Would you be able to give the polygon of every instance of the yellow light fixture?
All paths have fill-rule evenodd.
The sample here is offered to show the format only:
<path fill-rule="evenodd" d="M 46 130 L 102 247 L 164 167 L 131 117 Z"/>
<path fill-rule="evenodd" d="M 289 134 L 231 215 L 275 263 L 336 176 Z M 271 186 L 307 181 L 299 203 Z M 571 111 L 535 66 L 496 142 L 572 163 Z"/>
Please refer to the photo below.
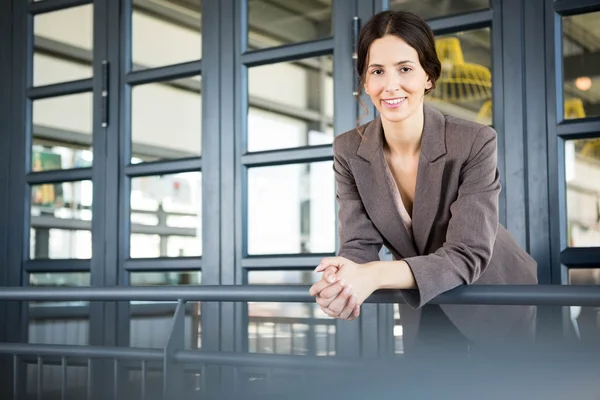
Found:
<path fill-rule="evenodd" d="M 431 94 L 433 99 L 456 103 L 461 102 L 480 101 L 490 99 L 492 95 L 492 88 L 491 73 L 489 69 L 481 65 L 469 63 L 465 62 L 460 42 L 458 38 L 454 37 L 436 39 L 436 51 L 442 65 L 441 75 L 437 83 L 437 87 Z"/>

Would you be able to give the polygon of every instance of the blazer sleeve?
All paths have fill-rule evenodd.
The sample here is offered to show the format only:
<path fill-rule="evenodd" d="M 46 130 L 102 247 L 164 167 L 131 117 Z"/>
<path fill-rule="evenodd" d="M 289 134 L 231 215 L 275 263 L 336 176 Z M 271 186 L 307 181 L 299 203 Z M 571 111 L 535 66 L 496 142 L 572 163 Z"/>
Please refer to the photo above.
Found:
<path fill-rule="evenodd" d="M 333 143 L 334 160 L 333 164 L 336 186 L 336 198 L 338 205 L 338 215 L 340 246 L 338 255 L 346 258 L 357 263 L 366 263 L 379 260 L 379 252 L 383 245 L 383 240 L 380 234 L 370 219 L 365 209 L 357 188 L 353 175 L 346 161 L 340 151 L 339 136 Z"/>
<path fill-rule="evenodd" d="M 498 211 L 498 200 L 501 187 L 497 167 L 497 142 L 496 133 L 492 128 L 484 127 L 477 134 L 468 157 L 461 169 L 457 199 L 450 206 L 451 217 L 448 226 L 444 245 L 434 253 L 428 255 L 405 258 L 416 280 L 417 290 L 403 290 L 402 294 L 407 303 L 414 308 L 419 308 L 438 295 L 460 285 L 474 283 L 486 269 L 491 259 L 499 222 Z"/>

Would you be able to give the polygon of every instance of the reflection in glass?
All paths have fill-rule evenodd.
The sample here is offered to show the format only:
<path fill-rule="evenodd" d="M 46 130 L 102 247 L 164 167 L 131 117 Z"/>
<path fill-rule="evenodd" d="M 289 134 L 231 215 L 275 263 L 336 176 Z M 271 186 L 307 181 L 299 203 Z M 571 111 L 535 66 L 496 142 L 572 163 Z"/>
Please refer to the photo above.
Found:
<path fill-rule="evenodd" d="M 408 11 L 416 14 L 423 19 L 428 19 L 448 16 L 484 9 L 489 8 L 489 0 L 389 0 L 389 8 L 396 11 Z"/>
<path fill-rule="evenodd" d="M 155 348 L 163 348 L 169 337 L 171 329 L 171 321 L 177 305 L 176 302 L 159 302 L 131 301 L 130 306 L 130 343 L 132 347 Z M 129 276 L 130 286 L 163 286 L 200 285 L 202 276 L 201 271 L 165 271 L 161 272 L 132 272 Z M 185 308 L 185 325 L 184 332 L 186 349 L 201 347 L 201 308 L 199 302 L 187 302 Z"/>
<path fill-rule="evenodd" d="M 32 172 L 87 167 L 92 165 L 93 155 L 91 149 L 93 116 L 93 97 L 91 92 L 43 99 L 33 101 L 32 111 L 33 121 L 32 127 L 33 141 L 31 158 L 32 162 Z"/>
<path fill-rule="evenodd" d="M 251 168 L 248 171 L 248 254 L 330 253 L 335 252 L 335 204 L 334 179 L 331 161 L 313 163 Z"/>
<path fill-rule="evenodd" d="M 331 0 L 308 1 L 286 0 L 271 1 L 267 0 L 248 0 L 248 49 L 258 49 L 325 38 L 331 36 L 332 26 L 332 9 Z"/>
<path fill-rule="evenodd" d="M 30 259 L 91 259 L 92 244 L 91 238 L 92 203 L 93 190 L 91 181 L 81 181 L 79 182 L 71 182 L 49 183 L 31 186 L 31 204 Z"/>
<path fill-rule="evenodd" d="M 40 14 L 34 17 L 35 50 L 33 61 L 34 72 L 33 79 L 34 86 L 52 84 L 69 81 L 88 78 L 92 77 L 93 21 L 93 4 L 69 8 L 58 11 Z"/>
<path fill-rule="evenodd" d="M 79 345 L 88 345 L 89 327 L 89 315 L 88 302 L 82 301 L 62 301 L 46 302 L 28 301 L 29 308 L 28 323 L 28 343 Z M 90 274 L 86 272 L 79 272 L 53 273 L 35 273 L 29 274 L 29 287 L 72 287 L 91 286 Z"/>
<path fill-rule="evenodd" d="M 436 89 L 425 98 L 429 103 L 444 113 L 474 121 L 490 126 L 492 122 L 492 85 L 490 39 L 490 28 L 476 30 L 436 37 L 436 49 L 442 65 L 441 75 L 436 84 Z"/>
<path fill-rule="evenodd" d="M 568 245 L 572 247 L 589 247 L 600 246 L 600 138 L 565 141 L 565 171 L 567 194 Z"/>
<path fill-rule="evenodd" d="M 150 160 L 187 158 L 200 156 L 201 150 L 201 83 L 199 77 L 139 85 L 132 88 L 132 116 L 131 120 L 132 152 L 138 157 L 148 156 Z M 133 159 L 132 164 L 140 160 Z"/>
<path fill-rule="evenodd" d="M 132 179 L 131 186 L 131 229 L 130 258 L 175 257 L 198 256 L 202 255 L 201 224 L 201 172 L 189 172 L 169 175 L 137 177 Z"/>
<path fill-rule="evenodd" d="M 584 345 L 593 345 L 596 349 L 600 344 L 600 316 L 598 307 L 573 306 L 569 308 L 570 318 L 574 333 L 577 339 Z M 572 285 L 600 285 L 600 263 L 596 268 L 576 269 L 568 269 L 568 283 Z"/>
<path fill-rule="evenodd" d="M 141 2 L 135 3 L 132 18 L 132 48 L 133 69 L 136 70 L 171 65 L 200 59 L 202 50 L 201 29 L 201 1 L 176 2 L 159 0 L 152 2 L 151 7 Z"/>
<path fill-rule="evenodd" d="M 335 320 L 324 314 L 316 303 L 258 303 L 248 302 L 249 319 L 248 328 L 248 344 L 249 352 L 260 353 L 294 354 L 311 355 L 335 355 Z M 311 285 L 320 279 L 321 274 L 310 271 L 248 271 L 248 284 L 257 284 L 266 285 L 270 284 L 303 285 Z"/>
<path fill-rule="evenodd" d="M 600 32 L 597 27 L 600 26 L 600 12 L 562 17 L 563 35 L 563 62 L 564 96 L 565 100 L 564 109 L 564 119 L 570 119 L 600 116 L 600 57 Z"/>
<path fill-rule="evenodd" d="M 332 57 L 329 56 L 254 67 L 248 69 L 248 87 L 249 99 L 248 122 L 248 151 L 259 151 L 316 145 L 329 144 L 333 141 L 333 135 L 326 128 L 332 124 L 333 106 L 333 96 Z"/>

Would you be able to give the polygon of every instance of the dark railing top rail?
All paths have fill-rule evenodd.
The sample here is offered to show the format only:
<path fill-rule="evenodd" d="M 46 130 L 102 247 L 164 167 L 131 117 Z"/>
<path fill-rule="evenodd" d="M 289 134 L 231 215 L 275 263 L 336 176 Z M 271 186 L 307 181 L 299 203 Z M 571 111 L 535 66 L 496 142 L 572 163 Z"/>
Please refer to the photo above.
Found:
<path fill-rule="evenodd" d="M 19 343 L 0 343 L 0 353 L 9 354 L 16 354 L 20 356 L 50 356 L 79 358 L 104 359 L 115 359 L 126 360 L 130 359 L 137 360 L 162 361 L 164 356 L 163 349 L 129 348 L 131 347 L 107 347 L 71 345 L 43 344 Z"/>
<path fill-rule="evenodd" d="M 144 287 L 0 287 L 0 301 L 151 301 L 178 301 L 251 302 L 311 302 L 315 300 L 308 294 L 309 286 L 259 285 L 221 285 L 217 286 L 200 285 L 196 286 Z M 498 305 L 583 306 L 600 306 L 600 286 L 550 285 L 473 285 L 458 287 L 440 295 L 429 303 L 434 304 L 475 304 Z M 366 302 L 371 303 L 404 303 L 400 290 L 381 290 L 373 294 Z"/>

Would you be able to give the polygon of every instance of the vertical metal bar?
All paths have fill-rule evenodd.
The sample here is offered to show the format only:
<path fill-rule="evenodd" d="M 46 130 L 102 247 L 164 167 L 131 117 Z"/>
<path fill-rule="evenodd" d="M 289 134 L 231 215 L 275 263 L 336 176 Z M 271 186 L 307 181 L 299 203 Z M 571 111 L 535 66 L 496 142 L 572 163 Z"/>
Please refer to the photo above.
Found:
<path fill-rule="evenodd" d="M 119 363 L 117 359 L 113 359 L 113 399 L 118 400 L 119 396 L 119 383 L 120 385 L 119 376 Z"/>
<path fill-rule="evenodd" d="M 147 362 L 146 360 L 142 360 L 141 365 L 141 399 L 144 400 L 146 399 L 146 388 L 147 368 Z"/>
<path fill-rule="evenodd" d="M 40 400 L 43 398 L 43 362 L 41 356 L 38 356 L 37 359 L 38 374 L 37 377 L 37 399 Z"/>
<path fill-rule="evenodd" d="M 273 341 L 272 345 L 273 353 L 277 353 L 277 323 L 274 323 L 273 326 L 273 331 L 272 333 L 273 337 Z"/>
<path fill-rule="evenodd" d="M 13 386 L 12 391 L 13 393 L 13 400 L 18 400 L 19 398 L 19 376 L 18 372 L 19 362 L 19 358 L 16 354 L 14 355 L 13 356 L 13 369 L 12 367 L 13 373 L 12 372 Z"/>
<path fill-rule="evenodd" d="M 295 354 L 295 332 L 294 323 L 292 323 L 290 324 L 291 340 L 291 350 L 290 354 Z"/>
<path fill-rule="evenodd" d="M 61 400 L 66 400 L 67 384 L 67 364 L 66 357 L 61 357 Z"/>
<path fill-rule="evenodd" d="M 92 398 L 93 378 L 93 370 L 92 360 L 88 358 L 87 367 L 87 379 L 86 390 L 87 388 L 86 394 L 86 398 L 87 400 L 91 400 Z"/>
<path fill-rule="evenodd" d="M 183 350 L 185 346 L 185 302 L 180 299 L 173 317 L 170 334 L 164 350 L 164 358 L 163 363 L 164 369 L 163 394 L 164 398 L 178 398 L 183 396 L 185 380 L 184 379 L 184 371 L 181 365 L 174 360 L 174 353 L 178 350 Z"/>

